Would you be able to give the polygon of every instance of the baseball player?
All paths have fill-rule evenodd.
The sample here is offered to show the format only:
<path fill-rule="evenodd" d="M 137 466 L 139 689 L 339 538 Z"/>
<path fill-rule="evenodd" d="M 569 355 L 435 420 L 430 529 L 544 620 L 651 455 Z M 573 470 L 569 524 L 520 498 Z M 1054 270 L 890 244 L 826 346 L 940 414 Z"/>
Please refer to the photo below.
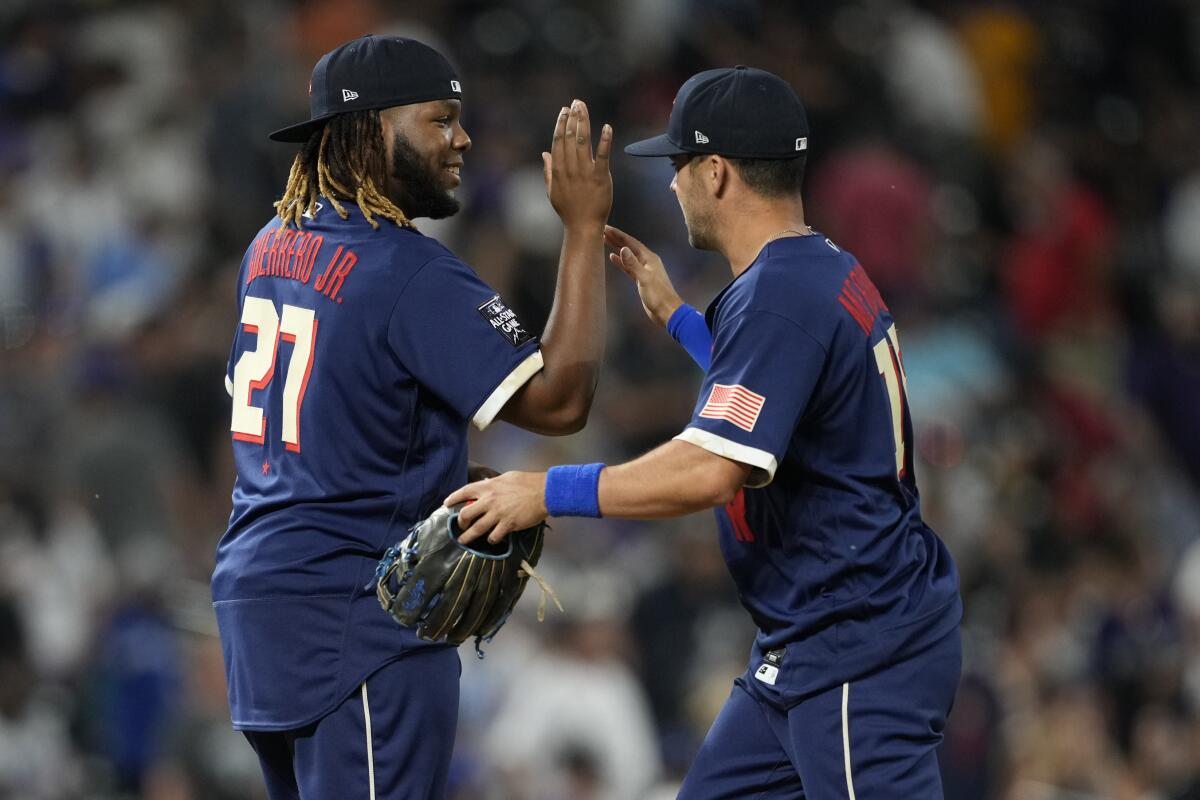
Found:
<path fill-rule="evenodd" d="M 275 218 L 265 225 L 244 254 L 238 280 L 239 321 L 225 379 L 232 398 L 231 435 L 237 469 L 229 527 L 218 545 L 212 590 L 224 653 L 232 720 L 258 753 L 270 798 L 442 798 L 455 734 L 460 666 L 455 648 L 422 641 L 379 609 L 372 572 L 386 547 L 437 507 L 449 491 L 482 473 L 467 467 L 467 424 L 484 429 L 497 418 L 547 435 L 574 432 L 586 423 L 604 342 L 603 228 L 611 204 L 610 127 L 604 126 L 593 158 L 588 108 L 577 100 L 557 116 L 550 152 L 542 154 L 549 197 L 565 226 L 554 306 L 540 343 L 490 286 L 448 249 L 417 231 L 411 219 L 447 217 L 460 207 L 455 192 L 471 141 L 460 121 L 464 85 L 447 59 L 422 42 L 370 35 L 341 46 L 320 58 L 310 78 L 311 119 L 270 134 L 276 140 L 301 144 Z"/>
<path fill-rule="evenodd" d="M 510 473 L 456 490 L 446 503 L 474 500 L 460 514 L 467 541 L 486 534 L 494 541 L 545 516 L 671 517 L 716 506 L 722 552 L 758 632 L 746 672 L 737 680 L 681 788 L 680 798 L 928 799 L 942 796 L 935 753 L 961 669 L 960 604 L 955 566 L 943 543 L 921 519 L 912 452 L 912 432 L 897 325 L 857 259 L 807 225 L 799 192 L 809 135 L 805 111 L 789 84 L 767 72 L 742 66 L 696 74 L 679 89 L 665 134 L 626 147 L 630 155 L 669 157 L 677 170 L 669 188 L 677 195 L 692 246 L 719 251 L 728 261 L 733 277 L 701 316 L 677 297 L 657 256 L 628 234 L 609 227 L 610 258 L 636 280 L 645 310 L 687 348 L 707 373 L 690 424 L 674 440 L 629 463 L 557 466 L 544 473 Z"/>

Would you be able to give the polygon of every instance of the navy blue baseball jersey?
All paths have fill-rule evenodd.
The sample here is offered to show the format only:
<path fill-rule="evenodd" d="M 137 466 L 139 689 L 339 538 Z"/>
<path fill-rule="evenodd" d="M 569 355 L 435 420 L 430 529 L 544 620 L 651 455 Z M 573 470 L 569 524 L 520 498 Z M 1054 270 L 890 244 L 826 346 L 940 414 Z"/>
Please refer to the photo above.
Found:
<path fill-rule="evenodd" d="M 913 470 L 912 432 L 899 339 L 890 312 L 858 261 L 821 235 L 776 239 L 712 301 L 705 316 L 714 340 L 712 358 L 690 425 L 678 438 L 753 467 L 749 481 L 733 502 L 717 512 L 722 550 L 743 602 L 759 629 L 752 664 L 774 651 L 757 677 L 793 698 L 852 680 L 943 638 L 957 626 L 961 614 L 956 570 L 947 549 L 922 520 Z"/>
<path fill-rule="evenodd" d="M 359 688 L 369 673 L 415 647 L 445 647 L 423 643 L 381 610 L 373 592 L 373 570 L 384 549 L 467 480 L 467 424 L 486 428 L 513 394 L 543 366 L 538 344 L 496 293 L 467 266 L 437 241 L 385 221 L 374 230 L 351 202 L 345 221 L 325 202 L 301 230 L 281 227 L 278 217 L 260 231 L 242 261 L 238 283 L 240 317 L 226 379 L 233 403 L 231 429 L 237 472 L 231 519 L 218 547 L 212 589 L 224 651 L 234 726 L 252 730 L 290 730 L 319 718 Z"/>

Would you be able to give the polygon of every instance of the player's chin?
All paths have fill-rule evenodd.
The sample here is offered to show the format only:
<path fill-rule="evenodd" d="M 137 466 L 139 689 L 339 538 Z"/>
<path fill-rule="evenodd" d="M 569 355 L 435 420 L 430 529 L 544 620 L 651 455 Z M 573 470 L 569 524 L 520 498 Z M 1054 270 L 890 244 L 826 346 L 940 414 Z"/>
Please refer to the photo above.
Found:
<path fill-rule="evenodd" d="M 461 209 L 461 203 L 455 196 L 453 192 L 447 191 L 441 201 L 426 210 L 426 213 L 422 215 L 430 219 L 442 219 L 450 217 L 458 213 Z"/>
<path fill-rule="evenodd" d="M 688 241 L 690 246 L 698 250 L 707 251 L 715 249 L 703 233 L 688 229 Z"/>

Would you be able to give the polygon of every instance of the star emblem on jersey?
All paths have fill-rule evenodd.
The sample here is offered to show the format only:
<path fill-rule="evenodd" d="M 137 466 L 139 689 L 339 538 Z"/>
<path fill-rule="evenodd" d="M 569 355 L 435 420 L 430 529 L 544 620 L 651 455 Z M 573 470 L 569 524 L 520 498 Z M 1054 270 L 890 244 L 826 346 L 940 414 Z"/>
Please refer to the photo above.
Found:
<path fill-rule="evenodd" d="M 359 97 L 359 93 L 355 91 L 347 89 L 342 89 L 343 102 L 348 102 Z"/>
<path fill-rule="evenodd" d="M 718 383 L 713 385 L 710 395 L 699 415 L 701 417 L 726 421 L 748 432 L 752 432 L 765 402 L 765 397 L 738 384 L 728 385 Z"/>
<path fill-rule="evenodd" d="M 262 465 L 262 474 L 266 476 L 269 472 L 270 468 L 269 462 L 264 461 Z"/>

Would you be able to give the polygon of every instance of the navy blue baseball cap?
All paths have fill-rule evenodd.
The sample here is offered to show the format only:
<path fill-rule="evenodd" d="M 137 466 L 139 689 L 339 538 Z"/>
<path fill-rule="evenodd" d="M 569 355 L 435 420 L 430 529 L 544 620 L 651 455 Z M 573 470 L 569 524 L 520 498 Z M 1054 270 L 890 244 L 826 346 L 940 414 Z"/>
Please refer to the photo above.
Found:
<path fill-rule="evenodd" d="M 461 99 L 462 91 L 458 76 L 448 60 L 434 49 L 416 40 L 393 36 L 367 35 L 346 43 L 323 55 L 314 67 L 309 85 L 310 119 L 272 132 L 269 139 L 284 142 L 304 142 L 330 118 L 345 112 L 385 108 L 442 99 Z"/>
<path fill-rule="evenodd" d="M 693 75 L 679 89 L 670 114 L 666 133 L 628 145 L 624 149 L 626 153 L 635 156 L 669 156 L 701 153 L 743 158 L 786 159 L 804 155 L 807 148 L 808 126 L 806 113 L 796 93 L 786 81 L 767 71 L 740 65 L 735 67 L 709 70 Z"/>

